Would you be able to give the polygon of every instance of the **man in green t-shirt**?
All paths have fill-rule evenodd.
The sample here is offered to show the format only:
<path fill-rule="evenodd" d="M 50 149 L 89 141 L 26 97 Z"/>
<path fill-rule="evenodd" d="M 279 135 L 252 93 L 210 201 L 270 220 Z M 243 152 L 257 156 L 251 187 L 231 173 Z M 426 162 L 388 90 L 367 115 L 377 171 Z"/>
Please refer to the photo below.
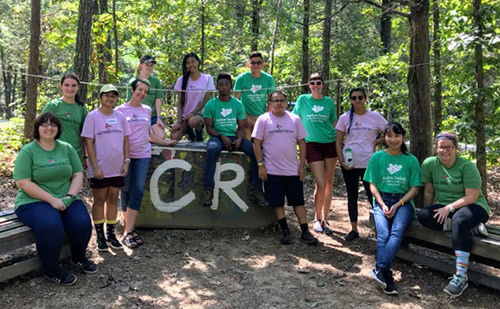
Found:
<path fill-rule="evenodd" d="M 207 207 L 212 206 L 213 194 L 213 190 L 215 185 L 214 178 L 218 154 L 224 149 L 229 151 L 236 150 L 242 151 L 251 158 L 250 181 L 251 185 L 248 189 L 248 198 L 262 206 L 268 205 L 266 200 L 261 190 L 262 186 L 258 176 L 258 169 L 251 142 L 243 137 L 244 133 L 245 110 L 241 102 L 237 99 L 231 96 L 232 86 L 232 81 L 231 76 L 227 73 L 220 73 L 217 78 L 217 84 L 218 96 L 208 101 L 205 107 L 203 114 L 207 132 L 210 137 L 206 149 L 204 187 L 203 205 Z"/>
<path fill-rule="evenodd" d="M 267 110 L 267 96 L 275 90 L 276 86 L 273 77 L 269 74 L 262 71 L 265 65 L 262 54 L 260 52 L 254 51 L 250 55 L 247 67 L 251 70 L 239 75 L 236 80 L 234 88 L 235 92 L 234 96 L 242 102 L 246 112 L 245 137 L 250 140 L 253 127 L 257 118 Z"/>

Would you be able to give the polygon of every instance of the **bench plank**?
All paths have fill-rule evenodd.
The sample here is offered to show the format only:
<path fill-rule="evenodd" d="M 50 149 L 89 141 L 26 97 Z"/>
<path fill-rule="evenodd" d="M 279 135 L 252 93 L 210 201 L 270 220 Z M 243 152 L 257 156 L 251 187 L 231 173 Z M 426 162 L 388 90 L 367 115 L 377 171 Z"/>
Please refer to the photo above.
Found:
<path fill-rule="evenodd" d="M 2 223 L 0 223 L 0 235 L 4 234 L 3 233 L 12 229 L 14 229 L 21 226 L 24 226 L 24 223 L 16 219 L 17 220 L 12 220 L 8 222 Z"/>
<path fill-rule="evenodd" d="M 20 226 L 20 227 L 10 230 L 7 232 L 0 234 L 0 254 L 14 250 L 33 243 L 35 242 L 35 236 L 30 227 L 24 226 Z"/>

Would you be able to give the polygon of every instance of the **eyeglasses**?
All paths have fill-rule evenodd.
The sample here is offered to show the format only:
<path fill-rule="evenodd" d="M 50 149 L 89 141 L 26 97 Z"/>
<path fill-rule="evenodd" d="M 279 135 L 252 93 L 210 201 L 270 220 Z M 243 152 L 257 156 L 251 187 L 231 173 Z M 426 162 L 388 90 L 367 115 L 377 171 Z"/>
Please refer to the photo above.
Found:
<path fill-rule="evenodd" d="M 450 151 L 454 149 L 456 147 L 451 145 L 449 146 L 438 146 L 438 150 L 443 150 Z"/>
<path fill-rule="evenodd" d="M 264 63 L 261 61 L 251 61 L 250 64 L 253 65 L 260 65 Z"/>
<path fill-rule="evenodd" d="M 319 86 L 323 84 L 323 82 L 321 81 L 315 81 L 317 82 L 313 81 L 310 81 L 309 84 L 311 85 L 315 85 Z"/>
<path fill-rule="evenodd" d="M 357 100 L 361 101 L 366 97 L 359 95 L 361 96 L 352 96 L 349 98 L 353 101 L 356 101 Z"/>
<path fill-rule="evenodd" d="M 40 125 L 42 128 L 55 128 L 58 126 L 54 123 L 44 123 Z"/>
<path fill-rule="evenodd" d="M 270 100 L 271 103 L 287 103 L 287 100 L 283 99 L 279 99 L 281 100 Z"/>

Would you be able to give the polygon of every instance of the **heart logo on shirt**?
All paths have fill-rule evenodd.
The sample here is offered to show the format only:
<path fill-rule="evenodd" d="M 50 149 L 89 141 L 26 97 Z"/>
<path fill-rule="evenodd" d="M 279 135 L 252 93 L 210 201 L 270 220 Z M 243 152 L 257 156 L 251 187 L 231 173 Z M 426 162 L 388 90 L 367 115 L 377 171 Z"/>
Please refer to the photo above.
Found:
<path fill-rule="evenodd" d="M 224 118 L 225 117 L 232 113 L 232 108 L 223 108 L 221 112 L 221 114 Z"/>
<path fill-rule="evenodd" d="M 262 85 L 252 85 L 250 89 L 253 93 L 255 93 L 261 90 L 262 89 Z"/>
<path fill-rule="evenodd" d="M 325 107 L 321 106 L 314 105 L 312 108 L 312 110 L 316 113 L 317 113 L 323 110 L 324 108 Z"/>
<path fill-rule="evenodd" d="M 71 118 L 70 114 L 67 112 L 66 111 L 65 115 L 68 119 Z"/>
<path fill-rule="evenodd" d="M 106 122 L 105 127 L 106 129 L 110 129 L 111 127 L 111 125 L 107 123 Z"/>
<path fill-rule="evenodd" d="M 393 165 L 395 164 L 390 163 L 388 169 L 387 167 L 388 172 L 392 175 L 396 173 L 402 169 L 402 165 L 398 164 Z"/>

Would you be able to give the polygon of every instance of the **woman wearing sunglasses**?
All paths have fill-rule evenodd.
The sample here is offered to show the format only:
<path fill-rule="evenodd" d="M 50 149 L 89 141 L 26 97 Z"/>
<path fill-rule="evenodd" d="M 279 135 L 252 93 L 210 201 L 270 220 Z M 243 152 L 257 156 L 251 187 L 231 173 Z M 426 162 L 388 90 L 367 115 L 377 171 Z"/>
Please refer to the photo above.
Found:
<path fill-rule="evenodd" d="M 315 217 L 313 225 L 314 231 L 321 233 L 321 231 L 331 235 L 332 231 L 328 222 L 328 218 L 332 197 L 334 173 L 337 157 L 335 144 L 336 136 L 335 125 L 337 121 L 335 103 L 329 96 L 323 96 L 322 92 L 324 83 L 323 79 L 319 73 L 313 73 L 309 78 L 309 88 L 312 94 L 304 94 L 298 97 L 293 113 L 300 117 L 304 125 L 307 135 L 305 139 L 306 143 L 306 156 L 307 162 L 315 180 Z"/>
<path fill-rule="evenodd" d="M 340 117 L 336 127 L 337 132 L 336 141 L 337 153 L 341 164 L 343 177 L 345 182 L 348 196 L 348 211 L 352 230 L 344 237 L 348 242 L 359 238 L 357 225 L 358 215 L 358 194 L 359 178 L 363 179 L 368 163 L 374 151 L 376 145 L 384 139 L 377 140 L 377 132 L 383 132 L 387 124 L 387 120 L 377 112 L 366 109 L 366 102 L 367 98 L 365 90 L 361 88 L 355 88 L 351 90 L 349 95 L 351 104 L 350 110 L 345 113 Z M 368 182 L 363 181 L 364 186 L 368 199 L 371 205 L 373 199 Z"/>

